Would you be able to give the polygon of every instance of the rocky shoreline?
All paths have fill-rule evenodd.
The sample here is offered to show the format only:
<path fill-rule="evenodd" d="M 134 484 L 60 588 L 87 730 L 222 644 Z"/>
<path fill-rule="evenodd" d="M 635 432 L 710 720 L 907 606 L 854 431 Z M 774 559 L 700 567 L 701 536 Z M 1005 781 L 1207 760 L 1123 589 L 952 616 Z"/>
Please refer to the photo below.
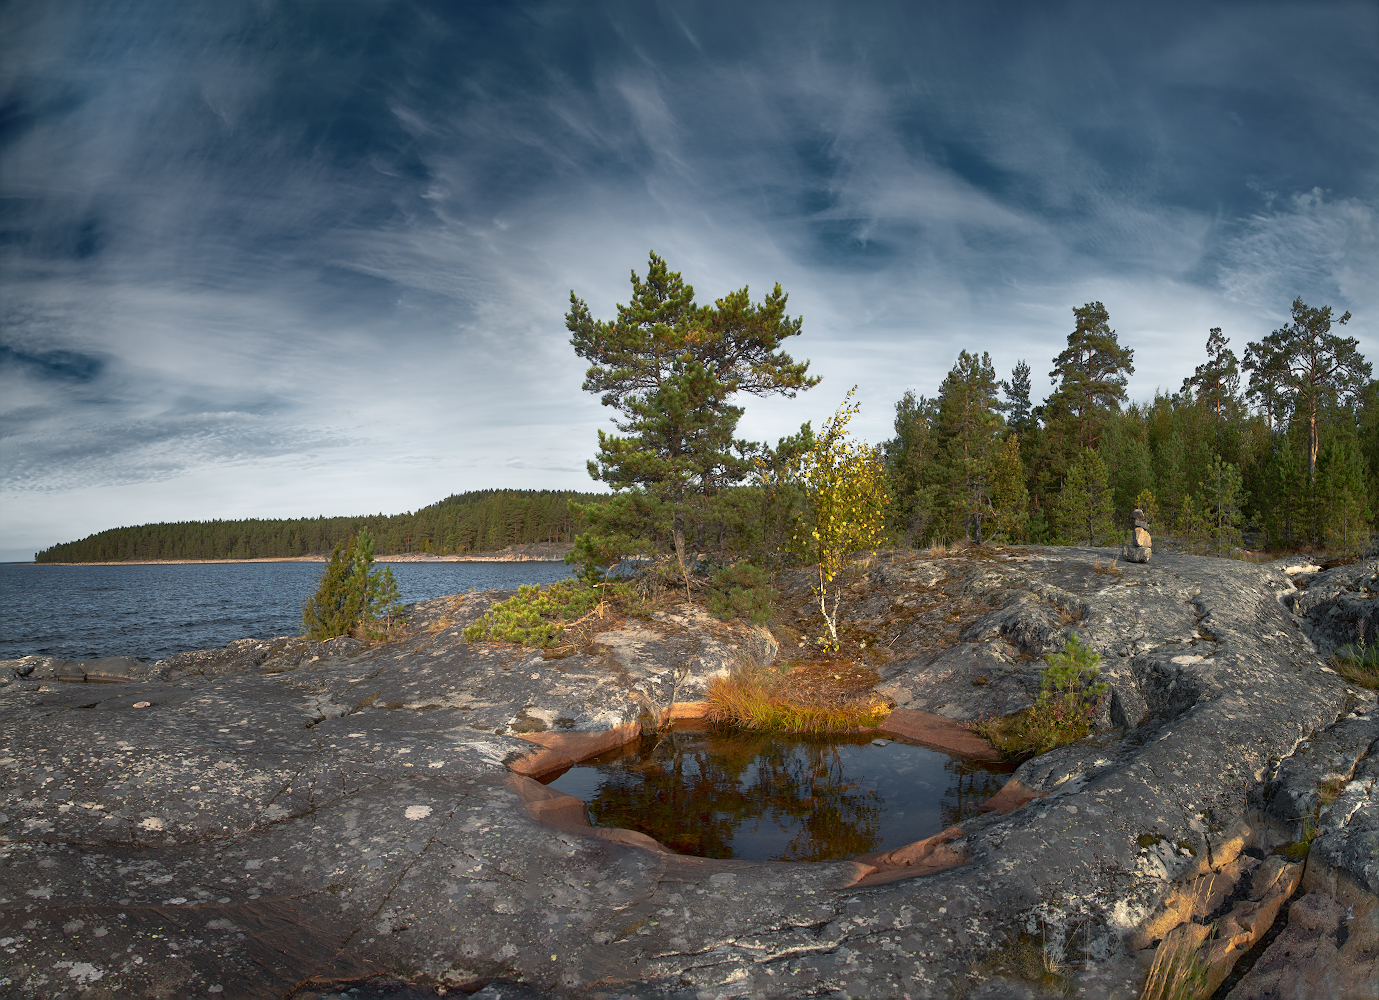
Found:
<path fill-rule="evenodd" d="M 1037 691 L 1040 657 L 1075 630 L 1101 654 L 1110 691 L 1092 737 L 1023 764 L 982 816 L 881 856 L 807 864 L 718 861 L 674 855 L 639 833 L 588 828 L 580 802 L 555 794 L 529 776 L 635 735 L 645 724 L 698 711 L 707 681 L 745 655 L 768 662 L 796 643 L 796 632 L 715 621 L 695 609 L 668 609 L 647 620 L 616 620 L 569 656 L 463 641 L 460 634 L 499 594 L 470 594 L 418 604 L 406 635 L 384 644 L 251 639 L 150 664 L 120 658 L 74 663 L 35 657 L 0 664 L 5 799 L 0 807 L 0 943 L 6 987 L 16 996 L 346 996 L 346 984 L 372 980 L 376 995 L 616 997 L 856 996 L 883 997 L 1137 996 L 1156 955 L 1179 945 L 1202 951 L 1212 982 L 1229 982 L 1232 1000 L 1282 996 L 1323 974 L 1327 996 L 1379 994 L 1379 720 L 1373 692 L 1347 684 L 1324 659 L 1364 623 L 1379 628 L 1379 561 L 1325 570 L 1300 563 L 1256 564 L 1159 552 L 1145 565 L 1112 566 L 1110 550 L 1028 548 L 935 559 L 904 551 L 879 559 L 851 582 L 847 628 L 866 638 L 867 659 L 896 710 L 888 724 L 941 747 L 963 720 L 1020 709 Z"/>

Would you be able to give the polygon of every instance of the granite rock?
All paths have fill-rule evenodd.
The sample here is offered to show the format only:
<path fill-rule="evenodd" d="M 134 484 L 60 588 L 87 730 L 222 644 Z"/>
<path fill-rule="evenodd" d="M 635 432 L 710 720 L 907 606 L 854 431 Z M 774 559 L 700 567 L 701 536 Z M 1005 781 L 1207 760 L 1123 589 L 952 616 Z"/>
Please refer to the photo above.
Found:
<path fill-rule="evenodd" d="M 407 633 L 384 644 L 256 639 L 146 665 L 119 684 L 64 683 L 57 666 L 9 660 L 0 694 L 0 940 L 5 988 L 16 997 L 283 996 L 306 985 L 393 982 L 399 996 L 465 988 L 526 997 L 1041 996 L 1047 984 L 1023 978 L 1030 947 L 1060 969 L 1058 989 L 1105 997 L 1136 997 L 1145 976 L 1141 953 L 1199 918 L 1181 913 L 1188 886 L 1211 874 L 1254 893 L 1260 838 L 1284 836 L 1260 810 L 1306 776 L 1287 762 L 1300 752 L 1319 755 L 1307 775 L 1339 773 L 1353 756 L 1349 780 L 1324 810 L 1309 869 L 1345 877 L 1303 886 L 1327 899 L 1373 900 L 1373 759 L 1359 732 L 1375 700 L 1328 669 L 1303 620 L 1284 600 L 1298 595 L 1283 567 L 1164 553 L 1151 564 L 1108 569 L 1112 550 L 1019 548 L 976 558 L 895 553 L 854 582 L 848 620 L 893 653 L 874 662 L 900 706 L 960 719 L 1020 707 L 1038 690 L 1039 657 L 1076 631 L 1101 654 L 1111 693 L 1091 738 L 1025 764 L 1015 776 L 1030 792 L 946 834 L 943 849 L 958 862 L 924 876 L 869 883 L 869 866 L 849 861 L 797 864 L 701 860 L 534 821 L 511 769 L 542 739 L 634 727 L 701 695 L 709 680 L 747 654 L 761 662 L 794 637 L 685 612 L 611 623 L 587 645 L 561 658 L 499 644 L 464 644 L 459 633 L 499 595 L 466 595 L 418 605 Z"/>

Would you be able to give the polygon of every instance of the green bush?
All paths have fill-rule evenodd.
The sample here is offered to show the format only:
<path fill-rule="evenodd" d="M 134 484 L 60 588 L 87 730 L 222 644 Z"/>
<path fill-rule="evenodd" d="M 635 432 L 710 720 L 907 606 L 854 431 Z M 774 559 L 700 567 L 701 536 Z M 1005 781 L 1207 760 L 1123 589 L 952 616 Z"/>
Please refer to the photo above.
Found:
<path fill-rule="evenodd" d="M 575 537 L 572 549 L 565 556 L 565 564 L 577 566 L 576 575 L 586 585 L 593 586 L 604 582 L 606 569 L 629 557 L 648 550 L 650 546 L 645 540 L 625 534 L 601 534 L 590 530 Z M 617 506 L 611 500 L 608 506 Z"/>
<path fill-rule="evenodd" d="M 511 642 L 541 648 L 549 647 L 563 634 L 566 623 L 579 619 L 599 605 L 598 591 L 584 582 L 571 581 L 553 584 L 543 589 L 540 585 L 521 585 L 516 596 L 494 605 L 472 625 L 464 630 L 463 637 L 468 642 L 488 640 Z"/>
<path fill-rule="evenodd" d="M 366 531 L 335 544 L 330 560 L 320 578 L 316 592 L 303 605 L 303 627 L 306 635 L 317 641 L 360 631 L 368 638 L 380 638 L 404 619 L 400 597 L 390 567 L 374 568 L 374 541 Z"/>
<path fill-rule="evenodd" d="M 979 723 L 972 728 L 1009 759 L 1022 760 L 1039 755 L 1087 736 L 1107 687 L 1106 683 L 1098 681 L 1100 657 L 1074 633 L 1069 636 L 1062 653 L 1046 654 L 1040 693 L 1035 705 L 1011 715 Z"/>
<path fill-rule="evenodd" d="M 721 568 L 713 573 L 708 605 L 711 614 L 723 620 L 732 620 L 740 616 L 759 624 L 765 624 L 774 613 L 775 603 L 779 596 L 766 571 L 748 562 L 740 562 L 735 565 Z"/>

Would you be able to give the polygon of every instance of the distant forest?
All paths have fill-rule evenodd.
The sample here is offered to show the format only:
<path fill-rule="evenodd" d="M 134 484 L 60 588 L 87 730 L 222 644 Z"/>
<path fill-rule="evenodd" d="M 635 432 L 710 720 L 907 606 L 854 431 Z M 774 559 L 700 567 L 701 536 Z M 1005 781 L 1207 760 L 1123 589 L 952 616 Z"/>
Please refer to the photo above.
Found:
<path fill-rule="evenodd" d="M 36 563 L 106 562 L 139 560 L 279 558 L 329 554 L 336 543 L 364 528 L 371 533 L 379 555 L 415 553 L 454 554 L 495 551 L 516 543 L 571 542 L 581 526 L 570 510 L 569 501 L 600 502 L 606 495 L 571 491 L 487 490 L 457 494 L 412 513 L 328 518 L 224 520 L 151 524 L 110 529 L 77 541 L 55 545 L 35 555 Z"/>

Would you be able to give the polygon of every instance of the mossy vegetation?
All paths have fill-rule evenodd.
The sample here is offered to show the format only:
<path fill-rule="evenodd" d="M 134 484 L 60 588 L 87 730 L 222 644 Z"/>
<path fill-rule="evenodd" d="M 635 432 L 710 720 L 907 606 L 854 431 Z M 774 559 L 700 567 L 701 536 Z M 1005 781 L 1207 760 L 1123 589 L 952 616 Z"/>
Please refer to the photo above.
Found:
<path fill-rule="evenodd" d="M 1032 706 L 1014 714 L 976 723 L 973 728 L 976 733 L 986 739 L 1009 760 L 1019 761 L 1039 755 L 1087 736 L 1108 686 L 1097 680 L 1100 670 L 1100 655 L 1083 643 L 1076 633 L 1071 633 L 1061 653 L 1047 654 L 1038 701 Z"/>

